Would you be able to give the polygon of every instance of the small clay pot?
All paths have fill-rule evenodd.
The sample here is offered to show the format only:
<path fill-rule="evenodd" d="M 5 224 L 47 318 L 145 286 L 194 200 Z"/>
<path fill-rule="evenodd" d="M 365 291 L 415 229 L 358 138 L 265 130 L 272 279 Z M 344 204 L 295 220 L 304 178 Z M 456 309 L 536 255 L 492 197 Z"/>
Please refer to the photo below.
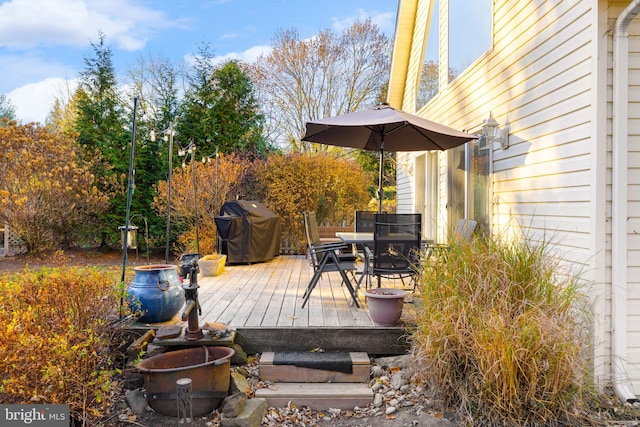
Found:
<path fill-rule="evenodd" d="M 372 288 L 365 291 L 370 316 L 373 322 L 379 326 L 395 326 L 402 314 L 404 299 L 408 292 L 400 289 L 386 288 Z"/>

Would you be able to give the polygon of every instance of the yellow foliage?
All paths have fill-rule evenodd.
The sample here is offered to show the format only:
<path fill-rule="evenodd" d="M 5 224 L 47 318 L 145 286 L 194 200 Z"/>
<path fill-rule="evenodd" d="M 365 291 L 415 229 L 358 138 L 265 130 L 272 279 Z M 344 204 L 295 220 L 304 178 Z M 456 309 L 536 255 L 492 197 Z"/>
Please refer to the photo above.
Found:
<path fill-rule="evenodd" d="M 69 404 L 72 412 L 76 418 L 87 417 L 86 413 L 100 414 L 107 409 L 107 403 L 102 397 L 108 390 L 110 383 L 110 333 L 107 323 L 117 315 L 118 301 L 114 275 L 95 269 L 63 268 L 37 271 L 26 271 L 12 276 L 0 276 L 0 370 L 3 374 L 0 383 L 0 404 L 19 404 L 30 403 L 34 397 L 43 402 L 54 404 Z M 88 425 L 95 424 L 95 420 L 88 420 Z"/>
<path fill-rule="evenodd" d="M 100 158 L 91 156 L 79 167 L 80 148 L 70 137 L 39 125 L 18 125 L 14 122 L 8 126 L 0 128 L 0 151 L 3 155 L 0 159 L 0 193 L 2 200 L 0 207 L 0 222 L 8 223 L 12 230 L 18 234 L 30 251 L 38 250 L 70 240 L 69 233 L 84 226 L 88 227 L 97 214 L 108 208 L 108 203 L 100 192 L 92 192 L 78 199 L 77 195 L 87 188 L 94 188 L 97 181 L 95 176 L 87 172 L 94 168 Z"/>
<path fill-rule="evenodd" d="M 259 197 L 268 209 L 279 215 L 284 226 L 282 240 L 293 251 L 302 252 L 304 245 L 304 238 L 302 230 L 302 211 L 315 211 L 319 224 L 338 225 L 344 222 L 349 224 L 353 223 L 354 211 L 365 208 L 369 199 L 367 187 L 369 181 L 359 164 L 350 159 L 338 158 L 328 153 L 317 153 L 313 155 L 293 153 L 286 155 L 275 155 L 270 157 L 267 162 L 256 170 L 257 187 L 260 192 Z"/>
<path fill-rule="evenodd" d="M 172 174 L 171 220 L 173 224 L 184 230 L 178 239 L 178 251 L 196 252 L 195 214 L 197 210 L 198 220 L 198 240 L 200 253 L 210 253 L 216 251 L 217 231 L 214 219 L 225 202 L 239 197 L 260 202 L 281 218 L 282 242 L 288 251 L 301 253 L 304 245 L 301 222 L 303 210 L 315 211 L 319 222 L 334 225 L 344 222 L 352 224 L 355 210 L 365 208 L 370 198 L 367 189 L 369 180 L 363 170 L 355 161 L 324 153 L 312 155 L 296 153 L 285 155 L 273 155 L 265 161 L 245 158 L 234 154 L 220 156 L 218 161 L 203 164 L 199 162 L 175 169 Z M 154 207 L 159 215 L 166 215 L 167 183 L 163 181 L 158 184 L 158 195 L 154 201 Z"/>
<path fill-rule="evenodd" d="M 224 202 L 235 198 L 242 193 L 244 183 L 249 172 L 258 160 L 252 164 L 249 159 L 233 154 L 221 155 L 216 161 L 209 163 L 196 162 L 188 165 L 184 168 L 177 168 L 172 171 L 171 216 L 172 223 L 185 230 L 178 238 L 178 252 L 189 251 L 196 252 L 196 211 L 198 215 L 198 242 L 201 254 L 215 252 L 217 239 L 217 230 L 214 219 Z M 158 195 L 154 200 L 153 206 L 160 215 L 166 215 L 166 209 L 167 181 L 161 181 L 158 185 Z M 193 184 L 195 180 L 196 184 L 195 192 Z"/>

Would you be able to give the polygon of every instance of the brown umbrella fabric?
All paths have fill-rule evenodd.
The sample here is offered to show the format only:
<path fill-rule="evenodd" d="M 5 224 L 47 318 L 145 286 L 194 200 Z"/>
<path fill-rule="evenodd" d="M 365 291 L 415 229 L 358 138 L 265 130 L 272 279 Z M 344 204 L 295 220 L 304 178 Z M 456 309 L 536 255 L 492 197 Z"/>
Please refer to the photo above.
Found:
<path fill-rule="evenodd" d="M 379 201 L 379 212 L 382 205 L 382 155 L 384 151 L 411 151 L 444 150 L 456 147 L 479 137 L 428 120 L 396 109 L 388 105 L 381 105 L 374 108 L 309 122 L 306 123 L 306 132 L 302 140 L 336 146 L 356 148 L 380 152 Z"/>

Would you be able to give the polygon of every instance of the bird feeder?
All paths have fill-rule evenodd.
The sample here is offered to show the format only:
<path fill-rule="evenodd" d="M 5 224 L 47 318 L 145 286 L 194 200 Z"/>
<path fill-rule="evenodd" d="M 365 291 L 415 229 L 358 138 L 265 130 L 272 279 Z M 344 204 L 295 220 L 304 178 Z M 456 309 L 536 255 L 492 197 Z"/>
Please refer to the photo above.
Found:
<path fill-rule="evenodd" d="M 126 249 L 137 249 L 137 233 L 138 227 L 134 225 L 124 226 L 119 227 L 121 234 L 121 240 L 123 248 L 126 240 Z M 125 232 L 129 231 L 128 232 L 125 241 Z"/>

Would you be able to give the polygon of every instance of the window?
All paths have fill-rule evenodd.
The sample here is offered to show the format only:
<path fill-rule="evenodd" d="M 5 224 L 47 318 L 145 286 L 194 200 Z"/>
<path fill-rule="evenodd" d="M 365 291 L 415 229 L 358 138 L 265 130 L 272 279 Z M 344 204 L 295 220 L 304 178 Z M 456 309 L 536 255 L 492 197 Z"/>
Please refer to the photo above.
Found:
<path fill-rule="evenodd" d="M 447 151 L 448 171 L 448 224 L 456 224 L 461 218 L 475 219 L 483 229 L 488 230 L 490 223 L 490 174 L 491 150 L 487 148 L 482 139 L 468 142 L 462 146 Z"/>
<path fill-rule="evenodd" d="M 424 61 L 420 75 L 419 85 L 416 100 L 416 106 L 418 110 L 423 106 L 439 92 L 439 1 L 435 0 L 431 12 L 430 26 L 427 30 L 428 34 L 424 57 Z"/>
<path fill-rule="evenodd" d="M 492 0 L 449 0 L 448 31 L 448 81 L 450 82 L 492 47 Z M 439 93 L 440 89 L 439 84 L 440 63 L 439 52 L 440 35 L 439 31 L 440 27 L 439 17 L 440 5 L 438 0 L 433 0 L 431 16 L 427 30 L 427 41 L 424 54 L 424 60 L 420 74 L 416 97 L 416 109 L 418 110 Z"/>
<path fill-rule="evenodd" d="M 449 0 L 449 18 L 448 23 L 449 33 L 449 66 L 451 70 L 449 80 L 452 80 L 492 47 L 492 0 Z"/>

